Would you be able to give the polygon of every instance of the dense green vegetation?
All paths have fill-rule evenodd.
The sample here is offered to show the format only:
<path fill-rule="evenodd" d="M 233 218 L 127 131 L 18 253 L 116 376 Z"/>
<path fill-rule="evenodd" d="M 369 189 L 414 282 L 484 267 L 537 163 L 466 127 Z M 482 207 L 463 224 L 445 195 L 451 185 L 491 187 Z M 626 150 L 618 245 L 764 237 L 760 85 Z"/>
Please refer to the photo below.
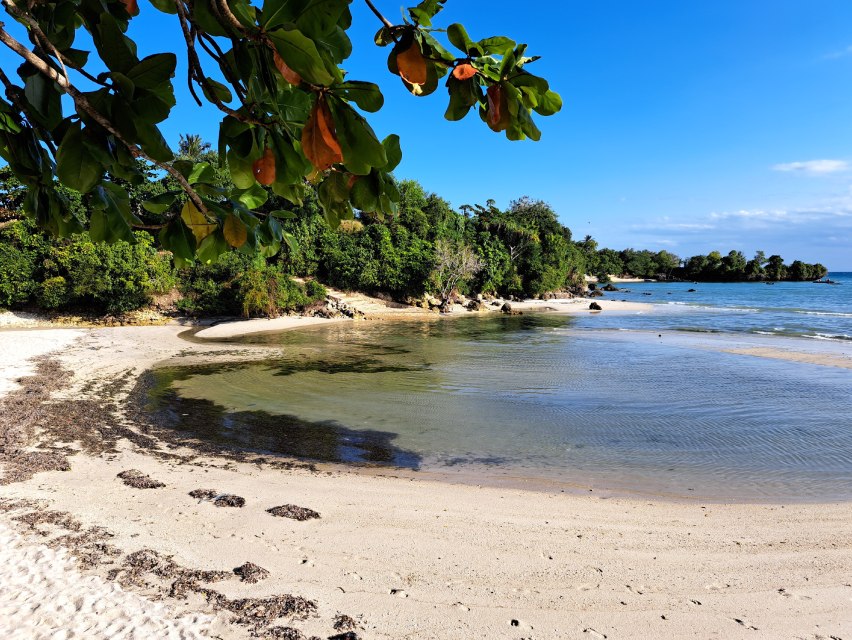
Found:
<path fill-rule="evenodd" d="M 388 295 L 400 301 L 412 301 L 430 294 L 446 300 L 456 293 L 484 293 L 530 297 L 583 286 L 584 255 L 548 204 L 523 197 L 501 211 L 493 202 L 456 211 L 441 197 L 428 193 L 414 180 L 395 184 L 400 196 L 398 215 L 389 216 L 362 213 L 333 229 L 329 226 L 316 189 L 307 189 L 301 204 L 295 205 L 265 188 L 254 197 L 257 210 L 269 215 L 254 232 L 265 239 L 222 255 L 201 253 L 198 261 L 178 261 L 175 267 L 163 247 L 158 215 L 142 204 L 174 189 L 173 177 L 149 173 L 144 183 L 125 186 L 129 207 L 151 231 L 136 231 L 129 240 L 115 238 L 112 244 L 93 242 L 88 231 L 61 240 L 40 230 L 19 212 L 26 191 L 8 171 L 0 170 L 0 201 L 8 221 L 0 224 L 0 306 L 33 306 L 53 310 L 81 309 L 101 313 L 118 313 L 142 307 L 155 295 L 175 290 L 180 294 L 177 306 L 182 313 L 204 315 L 270 315 L 307 308 L 326 296 L 318 281 L 345 290 Z M 215 169 L 216 154 L 194 135 L 183 138 L 179 157 L 208 165 L 210 186 L 228 185 L 229 173 Z M 99 215 L 77 193 L 66 192 L 75 217 L 86 219 Z M 305 286 L 293 282 L 292 275 L 305 279 Z"/>
<path fill-rule="evenodd" d="M 588 237 L 580 244 L 590 273 L 603 280 L 609 275 L 644 278 L 723 282 L 772 281 L 808 281 L 823 278 L 829 270 L 820 263 L 812 264 L 796 260 L 787 266 L 780 255 L 765 256 L 764 252 L 758 251 L 752 259 L 747 259 L 742 252 L 733 250 L 724 256 L 718 251 L 682 259 L 665 250 L 657 252 L 629 249 L 618 251 L 610 249 L 598 249 L 597 244 L 592 238 Z"/>

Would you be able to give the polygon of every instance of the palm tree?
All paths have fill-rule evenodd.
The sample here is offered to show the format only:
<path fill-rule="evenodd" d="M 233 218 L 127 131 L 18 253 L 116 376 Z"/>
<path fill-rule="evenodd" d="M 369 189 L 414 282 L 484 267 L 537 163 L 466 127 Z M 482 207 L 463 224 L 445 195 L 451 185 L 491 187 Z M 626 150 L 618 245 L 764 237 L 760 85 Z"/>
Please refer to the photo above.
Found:
<path fill-rule="evenodd" d="M 211 151 L 212 147 L 210 143 L 203 141 L 200 135 L 192 134 L 180 134 L 180 138 L 178 156 L 181 158 L 196 161 L 200 160 L 203 156 Z"/>

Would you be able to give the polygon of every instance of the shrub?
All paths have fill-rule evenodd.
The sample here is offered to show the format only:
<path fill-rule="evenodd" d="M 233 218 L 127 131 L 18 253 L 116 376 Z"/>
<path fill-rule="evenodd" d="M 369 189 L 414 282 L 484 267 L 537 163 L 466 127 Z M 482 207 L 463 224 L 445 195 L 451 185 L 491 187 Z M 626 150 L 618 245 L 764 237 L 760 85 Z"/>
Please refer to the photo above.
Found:
<path fill-rule="evenodd" d="M 38 304 L 43 308 L 51 310 L 58 309 L 67 305 L 70 299 L 70 293 L 68 285 L 65 278 L 61 276 L 56 276 L 46 280 L 40 284 L 36 297 Z"/>
<path fill-rule="evenodd" d="M 182 271 L 179 287 L 185 297 L 176 304 L 181 311 L 194 315 L 242 315 L 246 317 L 265 316 L 275 316 L 281 313 L 302 309 L 319 299 L 325 298 L 327 292 L 321 284 L 313 281 L 309 283 L 310 292 L 291 279 L 285 272 L 283 266 L 276 264 L 268 264 L 262 259 L 252 259 L 240 253 L 230 253 L 222 256 L 216 263 L 208 265 L 198 265 Z"/>
<path fill-rule="evenodd" d="M 36 289 L 35 283 L 36 263 L 34 254 L 11 244 L 7 244 L 7 238 L 0 238 L 0 306 L 10 307 L 26 303 Z"/>
<path fill-rule="evenodd" d="M 329 295 L 326 287 L 316 280 L 311 280 L 306 283 L 305 292 L 311 302 L 317 302 L 325 299 Z"/>
<path fill-rule="evenodd" d="M 107 313 L 121 313 L 141 308 L 149 303 L 152 295 L 169 291 L 176 284 L 170 256 L 157 251 L 149 234 L 137 231 L 135 244 L 122 241 L 109 245 L 92 242 L 87 234 L 79 234 L 68 240 L 58 241 L 50 250 L 48 256 L 50 268 L 66 278 L 70 291 L 69 304 Z"/>

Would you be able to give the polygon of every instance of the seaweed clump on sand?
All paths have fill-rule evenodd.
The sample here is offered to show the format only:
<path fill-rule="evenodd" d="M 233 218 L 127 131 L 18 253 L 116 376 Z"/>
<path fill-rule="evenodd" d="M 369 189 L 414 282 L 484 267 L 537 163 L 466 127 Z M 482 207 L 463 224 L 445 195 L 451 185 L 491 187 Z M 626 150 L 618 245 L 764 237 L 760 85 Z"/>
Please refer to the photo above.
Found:
<path fill-rule="evenodd" d="M 215 506 L 220 507 L 227 507 L 242 508 L 246 503 L 245 499 L 239 496 L 230 494 L 222 494 L 214 489 L 197 489 L 189 492 L 190 497 L 203 501 L 212 501 Z"/>
<path fill-rule="evenodd" d="M 241 581 L 246 583 L 253 584 L 258 582 L 266 578 L 270 575 L 269 571 L 261 567 L 250 562 L 246 562 L 246 563 L 234 569 L 233 573 L 240 577 Z"/>
<path fill-rule="evenodd" d="M 122 472 L 116 475 L 123 481 L 125 485 L 139 489 L 153 489 L 165 487 L 164 483 L 157 481 L 140 471 L 135 469 L 131 469 Z"/>
<path fill-rule="evenodd" d="M 283 517 L 300 521 L 305 521 L 311 519 L 317 519 L 321 517 L 319 513 L 311 509 L 302 507 L 295 505 L 289 504 L 267 509 L 267 512 L 276 517 Z"/>

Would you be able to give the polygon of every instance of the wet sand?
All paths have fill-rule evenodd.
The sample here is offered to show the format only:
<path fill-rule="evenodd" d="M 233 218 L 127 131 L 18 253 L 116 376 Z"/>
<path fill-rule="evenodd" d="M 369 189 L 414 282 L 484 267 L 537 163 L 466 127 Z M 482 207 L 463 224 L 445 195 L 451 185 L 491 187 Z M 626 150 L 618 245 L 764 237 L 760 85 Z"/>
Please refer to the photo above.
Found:
<path fill-rule="evenodd" d="M 820 638 L 852 636 L 852 521 L 849 504 L 704 504 L 645 498 L 619 498 L 455 484 L 374 473 L 366 474 L 238 455 L 161 437 L 155 426 L 144 424 L 125 402 L 145 370 L 160 363 L 228 362 L 268 356 L 268 348 L 220 343 L 189 343 L 177 336 L 185 327 L 170 326 L 0 332 L 0 380 L 6 393 L 4 410 L 26 413 L 28 396 L 34 396 L 23 428 L 3 432 L 27 441 L 3 448 L 5 456 L 24 465 L 35 452 L 56 466 L 0 486 L 0 537 L 10 540 L 0 576 L 0 626 L 34 630 L 28 637 L 50 637 L 61 628 L 87 638 L 133 637 L 128 629 L 164 629 L 173 623 L 180 637 L 301 637 L 422 638 Z M 29 579 L 27 590 L 11 575 L 40 575 L 56 562 L 40 548 L 67 549 L 81 568 L 60 572 L 64 581 Z M 122 614 L 105 626 L 98 622 L 100 601 L 114 596 L 140 598 L 132 605 L 116 604 Z M 56 600 L 55 611 L 41 616 L 33 604 L 40 598 Z M 73 597 L 85 589 L 87 599 L 78 607 Z M 172 637 L 154 630 L 146 637 Z M 55 351 L 49 360 L 32 360 Z"/>

